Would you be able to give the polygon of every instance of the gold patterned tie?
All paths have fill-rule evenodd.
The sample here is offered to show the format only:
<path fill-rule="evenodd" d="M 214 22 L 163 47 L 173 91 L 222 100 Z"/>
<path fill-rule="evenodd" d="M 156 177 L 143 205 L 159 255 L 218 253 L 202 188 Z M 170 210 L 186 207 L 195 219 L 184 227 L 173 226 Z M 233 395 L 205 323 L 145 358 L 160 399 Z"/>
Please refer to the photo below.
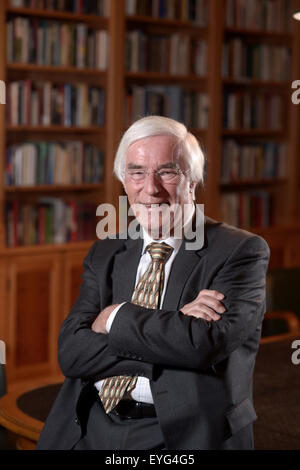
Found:
<path fill-rule="evenodd" d="M 150 253 L 151 259 L 151 263 L 146 271 L 137 284 L 132 297 L 131 302 L 144 307 L 154 309 L 159 307 L 164 283 L 164 265 L 174 249 L 165 243 L 158 243 L 154 242 L 147 246 L 146 250 Z M 138 376 L 114 376 L 104 380 L 99 396 L 107 414 L 114 408 L 115 408 L 126 392 L 129 393 L 135 388 Z"/>

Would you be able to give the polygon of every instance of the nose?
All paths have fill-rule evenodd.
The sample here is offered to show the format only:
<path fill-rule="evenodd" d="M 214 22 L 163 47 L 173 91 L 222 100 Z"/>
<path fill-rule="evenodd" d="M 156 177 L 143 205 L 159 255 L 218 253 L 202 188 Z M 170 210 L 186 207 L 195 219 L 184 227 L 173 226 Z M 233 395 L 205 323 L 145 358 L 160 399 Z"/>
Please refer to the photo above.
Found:
<path fill-rule="evenodd" d="M 147 194 L 151 195 L 155 195 L 158 194 L 161 188 L 160 182 L 159 181 L 156 177 L 154 172 L 152 172 L 147 174 L 146 174 L 144 186 L 144 190 Z"/>

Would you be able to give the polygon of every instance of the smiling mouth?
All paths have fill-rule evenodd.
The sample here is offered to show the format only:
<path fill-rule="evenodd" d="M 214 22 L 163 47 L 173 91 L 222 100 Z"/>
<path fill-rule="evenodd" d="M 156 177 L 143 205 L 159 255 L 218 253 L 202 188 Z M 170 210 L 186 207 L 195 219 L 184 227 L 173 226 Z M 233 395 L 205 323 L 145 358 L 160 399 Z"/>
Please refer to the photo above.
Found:
<path fill-rule="evenodd" d="M 150 204 L 146 203 L 142 203 L 141 205 L 149 209 L 157 208 L 159 207 L 166 206 L 170 206 L 170 204 L 166 202 L 162 202 L 164 203 L 151 203 L 153 204 L 149 203 Z"/>

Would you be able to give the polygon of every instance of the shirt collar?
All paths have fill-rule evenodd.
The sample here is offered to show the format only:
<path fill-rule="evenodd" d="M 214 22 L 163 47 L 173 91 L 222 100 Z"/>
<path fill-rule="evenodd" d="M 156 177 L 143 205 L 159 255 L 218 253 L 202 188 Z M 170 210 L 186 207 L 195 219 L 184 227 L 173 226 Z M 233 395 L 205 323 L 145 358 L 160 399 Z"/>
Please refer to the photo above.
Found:
<path fill-rule="evenodd" d="M 143 241 L 144 239 L 143 249 L 142 253 L 145 254 L 145 250 L 146 248 L 149 244 L 154 242 L 165 243 L 173 247 L 173 253 L 177 254 L 179 250 L 182 243 L 183 239 L 176 238 L 170 237 L 166 239 L 162 240 L 156 240 L 152 239 L 147 231 L 142 228 L 143 234 Z M 195 205 L 189 218 L 186 222 L 184 226 L 186 232 L 188 231 L 192 224 L 193 219 L 195 212 Z"/>
<path fill-rule="evenodd" d="M 165 243 L 172 247 L 174 251 L 172 251 L 176 254 L 179 250 L 183 240 L 181 239 L 170 237 L 166 239 L 162 240 L 155 240 L 150 237 L 148 233 L 148 232 L 143 229 L 143 238 L 144 242 L 143 247 L 143 254 L 145 254 L 145 250 L 146 248 L 149 244 L 154 242 Z"/>

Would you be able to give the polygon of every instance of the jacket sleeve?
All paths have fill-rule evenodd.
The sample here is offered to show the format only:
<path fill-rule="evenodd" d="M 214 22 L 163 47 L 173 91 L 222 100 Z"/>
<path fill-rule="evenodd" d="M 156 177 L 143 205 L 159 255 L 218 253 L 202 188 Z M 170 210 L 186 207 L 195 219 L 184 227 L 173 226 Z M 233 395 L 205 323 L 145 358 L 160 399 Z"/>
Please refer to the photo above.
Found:
<path fill-rule="evenodd" d="M 137 374 L 151 377 L 152 371 L 152 365 L 136 361 L 132 359 L 119 357 L 110 350 L 108 346 L 108 334 L 95 333 L 91 328 L 93 322 L 101 310 L 100 303 L 99 287 L 95 270 L 93 266 L 93 256 L 97 243 L 95 243 L 91 248 L 84 260 L 84 271 L 82 277 L 82 282 L 79 295 L 69 314 L 63 323 L 60 332 L 58 342 L 58 359 L 61 370 L 66 377 L 98 380 L 110 376 L 124 374 L 128 374 L 132 375 Z"/>
<path fill-rule="evenodd" d="M 237 348 L 244 343 L 248 336 L 254 333 L 257 326 L 261 324 L 263 318 L 265 301 L 265 280 L 269 257 L 269 247 L 261 237 L 254 236 L 242 240 L 231 253 L 211 284 L 208 288 L 218 290 L 225 295 L 224 305 L 226 310 L 219 321 L 208 322 L 202 319 L 184 315 L 181 311 L 157 310 L 149 310 L 127 302 L 119 311 L 113 323 L 109 336 L 109 348 L 112 353 L 125 357 L 137 357 L 141 360 L 154 364 L 190 369 L 206 369 L 226 358 Z"/>

